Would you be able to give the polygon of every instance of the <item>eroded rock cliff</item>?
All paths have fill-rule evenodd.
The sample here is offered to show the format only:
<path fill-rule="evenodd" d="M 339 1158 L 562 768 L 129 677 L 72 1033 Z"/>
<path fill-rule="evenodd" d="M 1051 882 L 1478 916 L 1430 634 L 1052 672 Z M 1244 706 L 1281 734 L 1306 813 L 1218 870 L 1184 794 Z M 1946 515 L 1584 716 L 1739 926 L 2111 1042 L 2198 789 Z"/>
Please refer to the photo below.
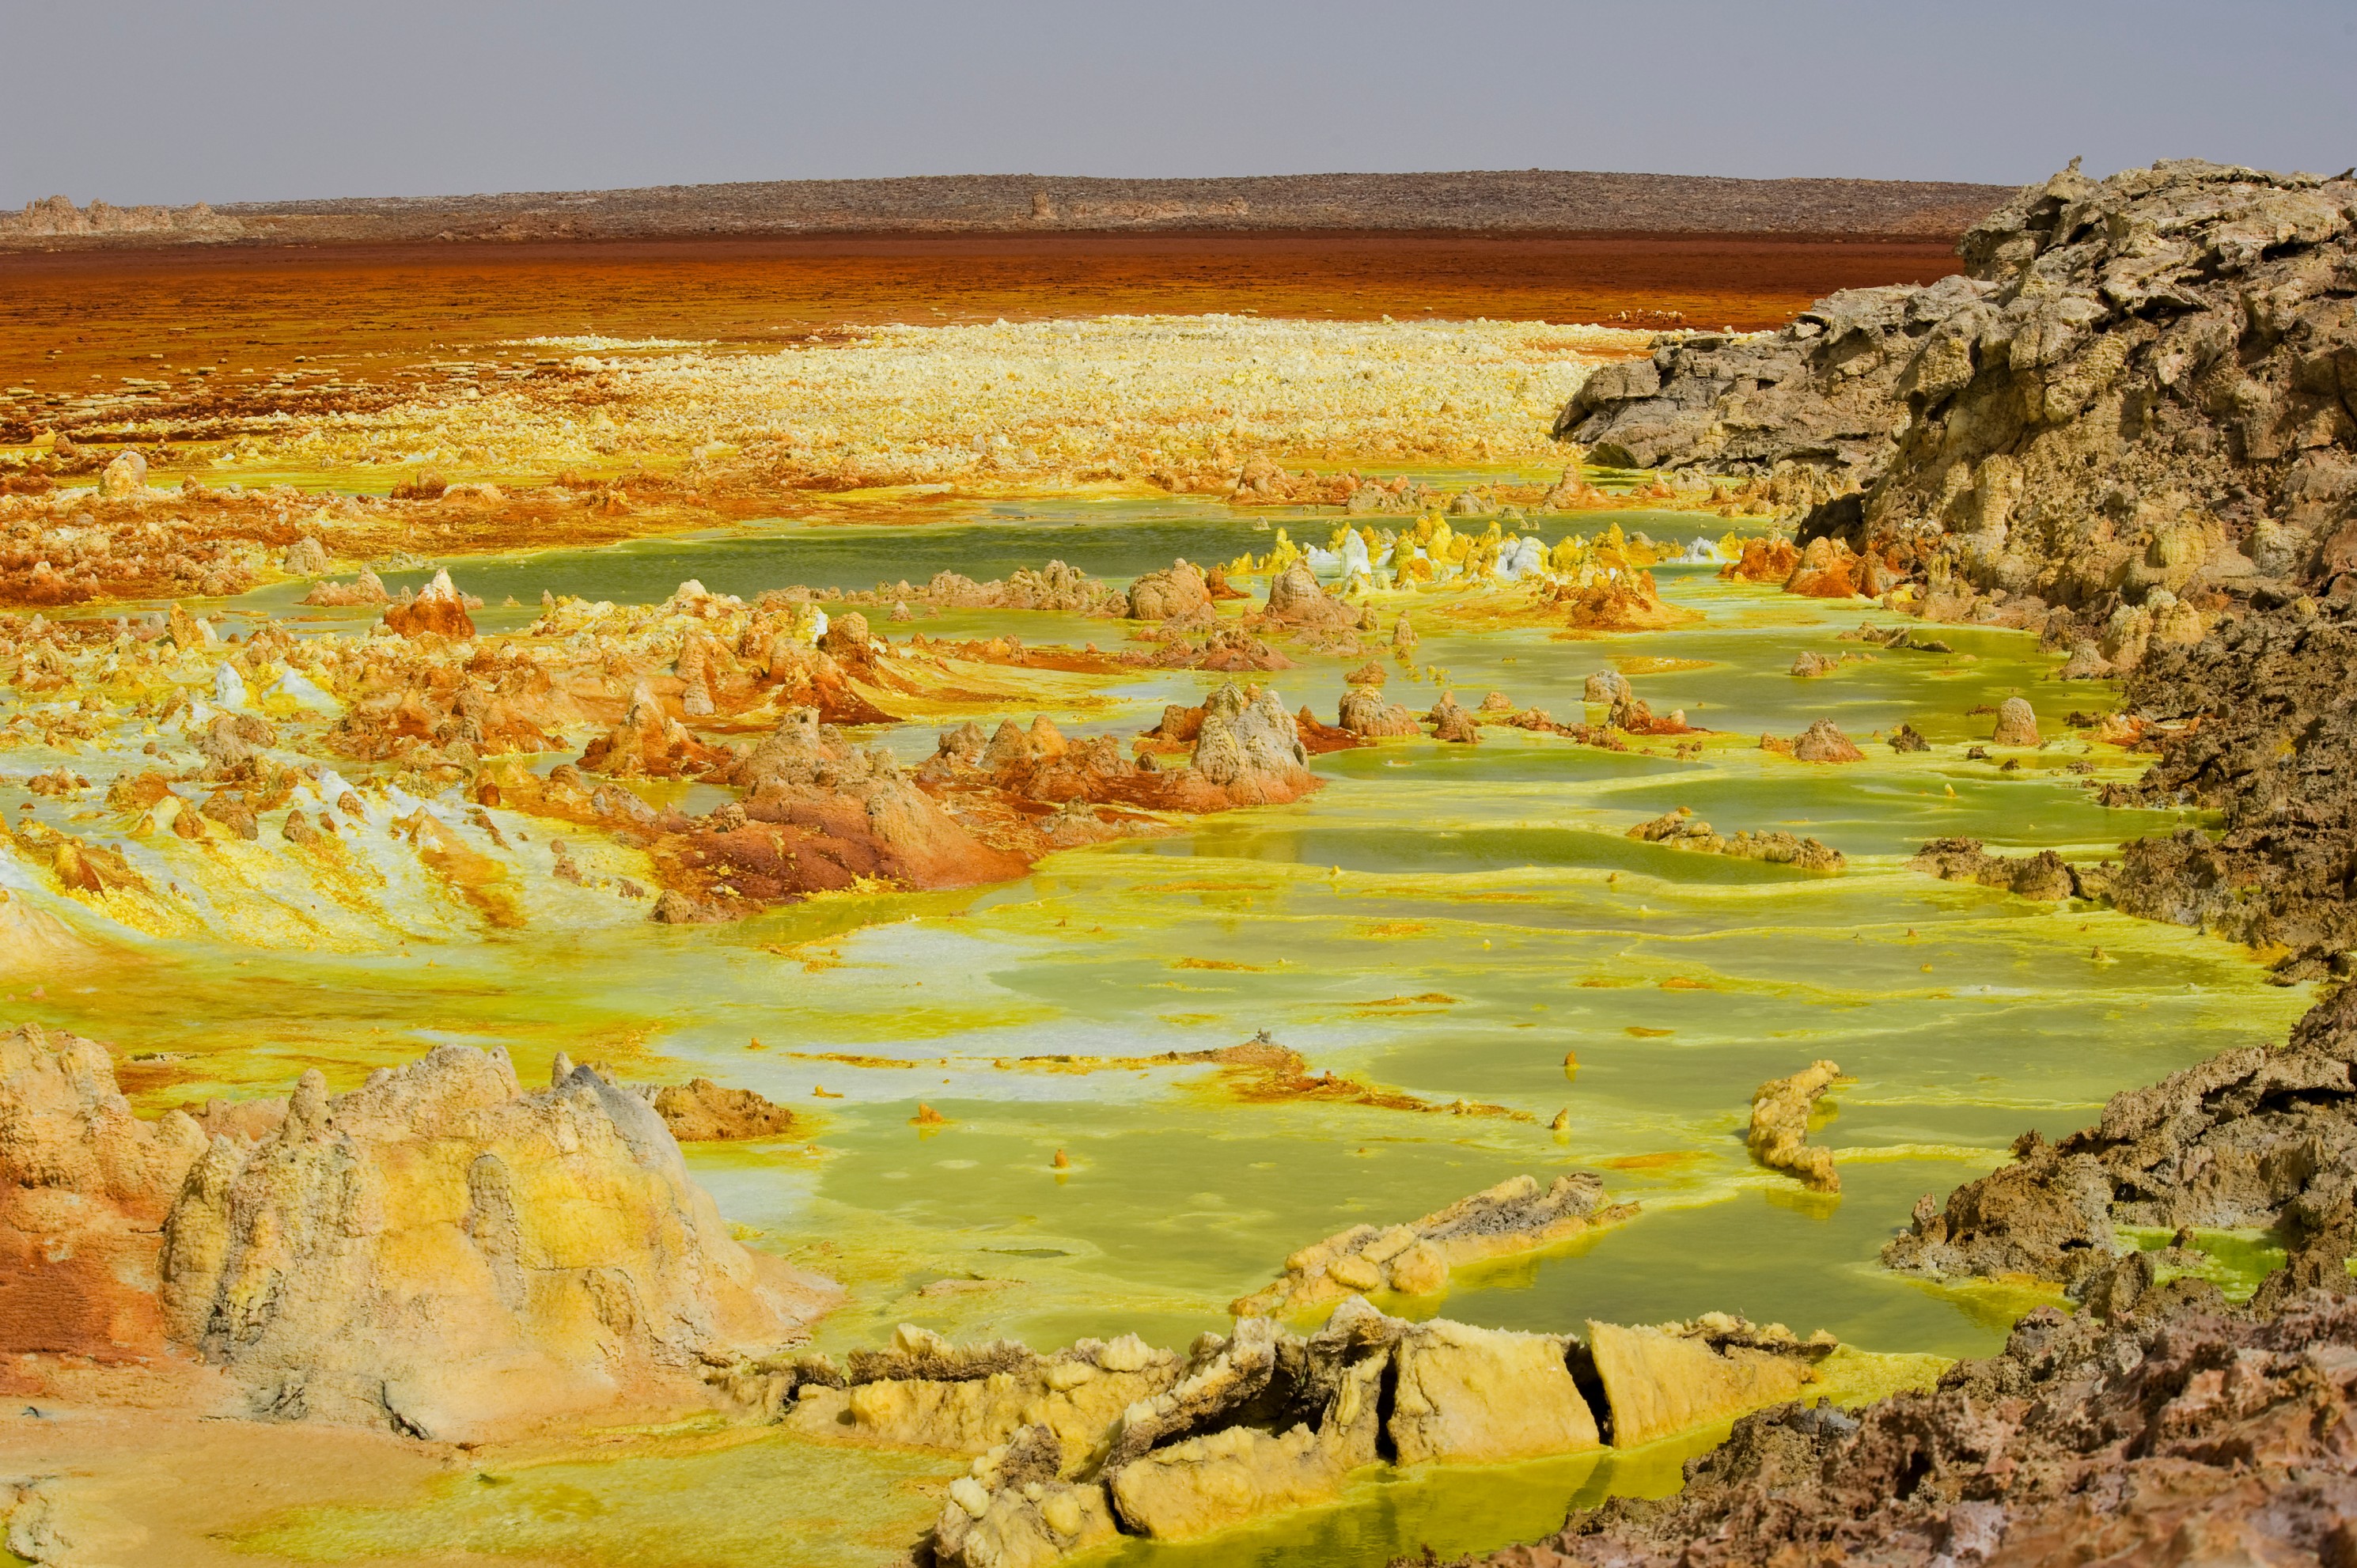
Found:
<path fill-rule="evenodd" d="M 206 1135 L 191 1118 L 175 1112 L 156 1124 L 138 1120 L 118 1090 L 110 1055 L 95 1041 L 25 1026 L 0 1036 L 0 1353 L 49 1353 L 124 1362 L 155 1355 L 164 1348 L 164 1326 L 156 1306 L 158 1231 L 191 1164 L 206 1151 Z"/>
<path fill-rule="evenodd" d="M 191 1171 L 166 1225 L 161 1299 L 168 1329 L 242 1385 L 256 1415 L 386 1425 L 419 1436 L 455 1437 L 555 1414 L 699 1402 L 704 1359 L 784 1341 L 833 1296 L 829 1286 L 742 1248 L 688 1176 L 672 1135 L 647 1100 L 579 1067 L 538 1093 L 522 1091 L 504 1054 L 447 1045 L 407 1069 L 379 1070 L 361 1090 L 330 1097 L 317 1071 L 303 1075 L 278 1129 L 250 1148 L 218 1137 Z"/>
<path fill-rule="evenodd" d="M 2144 609 L 2175 636 L 2191 623 L 2158 613 L 2210 595 L 2288 596 L 2303 576 L 2357 565 L 2357 546 L 2334 543 L 2357 514 L 2357 473 L 2348 457 L 2357 428 L 2357 269 L 2351 247 L 2357 184 L 2179 160 L 2094 181 L 2072 168 L 2023 192 L 1970 230 L 1961 245 L 1967 274 L 1929 285 L 1832 295 L 1779 334 L 1759 337 L 1665 336 L 1652 357 L 1593 376 L 1564 413 L 1558 433 L 1634 466 L 1780 473 L 1792 495 L 1826 494 L 1803 531 L 1896 556 L 1940 587 L 1952 573 L 1973 591 L 2075 607 Z"/>

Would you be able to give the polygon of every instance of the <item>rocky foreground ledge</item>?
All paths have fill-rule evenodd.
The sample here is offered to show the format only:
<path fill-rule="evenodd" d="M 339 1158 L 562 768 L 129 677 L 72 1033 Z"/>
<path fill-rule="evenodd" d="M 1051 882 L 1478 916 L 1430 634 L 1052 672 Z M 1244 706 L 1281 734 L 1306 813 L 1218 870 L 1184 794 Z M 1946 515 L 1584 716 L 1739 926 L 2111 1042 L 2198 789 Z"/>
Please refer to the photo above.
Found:
<path fill-rule="evenodd" d="M 1689 1464 L 1684 1491 L 1663 1501 L 1613 1500 L 1544 1542 L 1458 1561 L 1457 1568 L 1715 1568 L 1718 1565 L 1933 1565 L 2309 1564 L 2342 1568 L 2357 1560 L 2357 1300 L 2318 1293 L 2296 1297 L 2269 1317 L 2233 1307 L 2202 1282 L 2182 1281 L 2146 1294 L 2130 1310 L 2071 1316 L 2045 1306 L 2021 1319 L 1999 1357 L 1958 1364 L 1930 1392 L 1896 1395 L 1856 1415 L 1793 1404 L 1744 1418 L 1720 1449 Z"/>
<path fill-rule="evenodd" d="M 1588 1322 L 1584 1336 L 1489 1330 L 1443 1319 L 1412 1322 L 1388 1316 L 1351 1294 L 1314 1334 L 1295 1335 L 1266 1317 L 1243 1317 L 1230 1336 L 1203 1335 L 1184 1357 L 1125 1336 L 1044 1355 L 1015 1343 L 960 1346 L 905 1326 L 887 1351 L 855 1353 L 845 1369 L 821 1357 L 743 1370 L 734 1383 L 743 1398 L 759 1388 L 790 1429 L 814 1439 L 973 1455 L 917 1556 L 944 1568 L 1015 1568 L 1087 1552 L 1124 1535 L 1183 1541 L 1338 1498 L 1353 1479 L 1375 1465 L 1484 1464 L 1640 1446 L 1802 1393 L 1839 1348 L 1829 1335 L 1804 1338 L 1722 1315 L 1649 1327 Z"/>

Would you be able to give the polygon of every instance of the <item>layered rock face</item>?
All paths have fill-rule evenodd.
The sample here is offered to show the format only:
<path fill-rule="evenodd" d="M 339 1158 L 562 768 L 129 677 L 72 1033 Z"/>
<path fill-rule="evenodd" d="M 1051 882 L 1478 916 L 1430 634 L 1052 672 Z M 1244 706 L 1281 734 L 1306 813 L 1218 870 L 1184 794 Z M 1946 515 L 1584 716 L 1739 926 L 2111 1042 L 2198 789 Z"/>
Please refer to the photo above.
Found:
<path fill-rule="evenodd" d="M 2069 1316 L 2044 1306 L 2020 1320 L 2000 1356 L 1954 1366 L 1932 1392 L 1895 1395 L 1856 1416 L 1790 1403 L 1738 1421 L 1727 1444 L 1689 1465 L 1683 1491 L 1659 1502 L 1620 1498 L 1573 1518 L 1561 1535 L 1477 1561 L 1499 1568 L 1703 1568 L 1834 1562 L 1893 1568 L 1943 1568 L 1985 1562 L 2043 1568 L 2088 1563 L 2345 1563 L 2357 1558 L 2357 1300 L 2309 1294 L 2269 1321 L 2233 1310 L 2207 1285 L 2186 1280 L 2145 1294 L 2128 1313 Z"/>
<path fill-rule="evenodd" d="M 1628 1449 L 1726 1417 L 1729 1413 L 1797 1397 L 1814 1378 L 1813 1367 L 1836 1347 L 1829 1335 L 1799 1341 L 1780 1325 L 1759 1327 L 1727 1314 L 1708 1314 L 1690 1323 L 1629 1327 L 1589 1321 L 1587 1352 L 1609 1413 L 1613 1445 Z"/>
<path fill-rule="evenodd" d="M 2357 473 L 2348 456 L 2357 428 L 2357 280 L 2350 245 L 2357 185 L 2185 160 L 2092 180 L 2072 169 L 2022 193 L 1969 231 L 1961 246 L 1967 274 L 1926 287 L 1856 291 L 1830 297 L 1776 336 L 1740 339 L 1696 336 L 1660 340 L 1653 357 L 1594 376 L 1565 411 L 1558 433 L 1639 466 L 1785 473 L 1788 491 L 1863 492 L 1818 512 L 1803 533 L 1837 533 L 1856 548 L 1902 543 L 1912 559 L 1953 570 L 1976 588 L 2076 607 L 2094 602 L 2161 611 L 2210 592 L 2250 592 L 2353 565 L 2330 549 L 2357 511 Z"/>
<path fill-rule="evenodd" d="M 2156 590 L 2176 601 L 2298 581 L 2348 523 L 2357 479 L 2346 458 L 2357 429 L 2349 398 L 2357 392 L 2357 322 L 2351 232 L 2357 185 L 2183 161 L 2090 180 L 2072 170 L 2028 190 L 1969 231 L 1961 247 L 1971 274 L 1995 288 L 1943 320 L 1900 380 L 1909 419 L 1894 458 L 1863 501 L 1864 533 L 1935 526 L 1960 538 L 1956 564 L 1974 584 L 2076 607 L 2114 593 L 2121 605 L 2159 610 Z"/>
<path fill-rule="evenodd" d="M 2255 1046 L 2211 1058 L 2153 1085 L 2115 1094 L 2096 1126 L 2050 1144 L 2030 1133 L 2016 1144 L 2017 1162 L 1956 1189 L 1942 1208 L 1927 1195 L 1916 1208 L 1911 1228 L 1885 1246 L 1885 1262 L 1912 1272 L 1956 1275 L 2028 1275 L 2085 1292 L 2115 1264 L 2115 1224 L 2176 1229 L 2282 1228 L 2296 1255 L 2312 1245 L 2333 1273 L 2347 1262 L 2357 1227 L 2357 993 L 2344 992 L 2310 1012 L 2279 1050 Z"/>
<path fill-rule="evenodd" d="M 559 1413 L 701 1401 L 703 1359 L 787 1339 L 831 1296 L 827 1286 L 739 1246 L 686 1172 L 673 1137 L 645 1099 L 579 1067 L 538 1094 L 522 1092 L 504 1055 L 449 1045 L 404 1069 L 378 1071 L 362 1089 L 330 1098 L 317 1071 L 304 1075 L 276 1131 L 248 1149 L 218 1138 L 192 1170 L 166 1226 L 161 1300 L 171 1334 L 227 1369 L 259 1415 L 385 1425 L 413 1434 L 451 1438 Z"/>
<path fill-rule="evenodd" d="M 1593 463 L 1629 468 L 1698 468 L 1771 477 L 1779 501 L 1804 506 L 1857 488 L 1879 472 L 1893 451 L 1900 380 L 1937 325 L 1994 292 L 1986 280 L 1956 275 L 1927 288 L 1891 286 L 1845 291 L 1824 298 L 1772 335 L 1681 334 L 1658 338 L 1652 357 L 1604 367 L 1592 374 L 1558 416 L 1554 434 L 1585 446 Z"/>
<path fill-rule="evenodd" d="M 0 1353 L 58 1353 L 121 1362 L 153 1356 L 164 1348 L 164 1326 L 156 1307 L 158 1231 L 189 1167 L 206 1149 L 206 1136 L 192 1119 L 175 1112 L 156 1124 L 137 1120 L 118 1090 L 108 1052 L 95 1041 L 27 1026 L 0 1036 Z"/>
<path fill-rule="evenodd" d="M 1027 1429 L 1043 1429 L 1052 1437 L 1057 1473 L 1073 1472 L 1103 1456 L 1106 1432 L 1126 1408 L 1166 1393 L 1185 1373 L 1183 1359 L 1127 1335 L 1110 1342 L 1084 1340 L 1062 1351 L 1043 1355 L 1014 1342 L 956 1347 L 930 1331 L 903 1325 L 884 1352 L 853 1352 L 845 1374 L 808 1362 L 794 1390 L 777 1396 L 792 1400 L 786 1424 L 809 1435 L 880 1444 L 978 1453 L 1012 1440 Z"/>

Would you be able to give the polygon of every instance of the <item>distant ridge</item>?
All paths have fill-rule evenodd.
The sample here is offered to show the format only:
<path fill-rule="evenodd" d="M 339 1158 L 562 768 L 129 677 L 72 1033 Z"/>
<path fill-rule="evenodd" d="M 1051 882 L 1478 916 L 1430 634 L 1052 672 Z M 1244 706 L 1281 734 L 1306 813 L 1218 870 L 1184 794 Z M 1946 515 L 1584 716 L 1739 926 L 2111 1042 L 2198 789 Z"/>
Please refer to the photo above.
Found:
<path fill-rule="evenodd" d="M 1778 179 L 1530 170 L 1413 174 L 1340 174 L 1194 179 L 1124 179 L 1006 175 L 765 182 L 457 197 L 359 198 L 177 208 L 77 207 L 60 196 L 0 216 L 0 249 L 116 248 L 198 243 L 291 244 L 599 240 L 778 235 L 1343 230 L 1944 237 L 1957 234 L 2016 193 L 2010 186 L 1812 177 Z"/>

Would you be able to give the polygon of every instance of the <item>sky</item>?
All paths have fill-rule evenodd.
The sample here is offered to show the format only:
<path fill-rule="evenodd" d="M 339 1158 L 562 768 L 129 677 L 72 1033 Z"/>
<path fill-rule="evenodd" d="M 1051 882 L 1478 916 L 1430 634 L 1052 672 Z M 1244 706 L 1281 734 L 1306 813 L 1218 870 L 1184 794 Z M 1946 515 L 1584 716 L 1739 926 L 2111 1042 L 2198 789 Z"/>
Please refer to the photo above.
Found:
<path fill-rule="evenodd" d="M 2179 156 L 2332 174 L 2357 161 L 2357 0 L 2061 0 L 1930 4 L 1910 0 L 1469 0 L 1407 5 L 1393 0 L 870 0 L 852 5 L 754 0 L 0 0 L 0 205 L 60 193 L 117 205 L 613 188 L 739 180 L 981 173 L 1147 177 L 1535 167 L 1766 177 L 1835 176 L 2028 183 L 2082 155 L 2090 174 Z"/>

